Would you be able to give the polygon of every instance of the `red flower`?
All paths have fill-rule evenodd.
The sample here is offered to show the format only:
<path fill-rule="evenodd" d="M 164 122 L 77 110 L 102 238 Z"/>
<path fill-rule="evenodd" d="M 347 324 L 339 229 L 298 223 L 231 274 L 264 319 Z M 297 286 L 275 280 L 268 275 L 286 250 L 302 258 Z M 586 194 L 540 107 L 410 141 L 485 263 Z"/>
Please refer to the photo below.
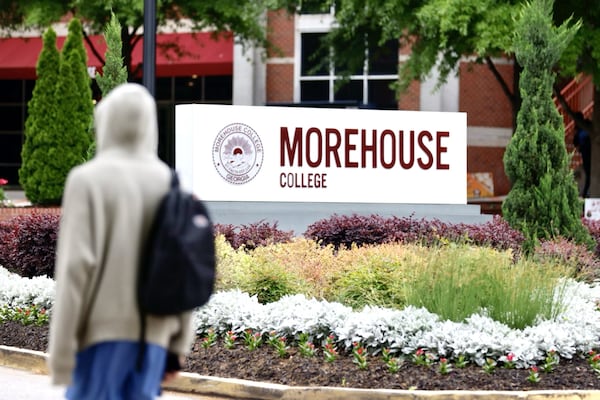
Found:
<path fill-rule="evenodd" d="M 533 366 L 532 365 L 531 370 L 533 373 L 537 373 L 538 372 L 538 368 L 537 366 Z"/>
<path fill-rule="evenodd" d="M 514 358 L 514 353 L 511 352 L 507 354 L 506 358 L 508 362 L 512 362 Z"/>
<path fill-rule="evenodd" d="M 0 179 L 0 186 L 2 185 L 6 185 L 8 182 L 8 180 L 1 178 Z"/>
<path fill-rule="evenodd" d="M 424 350 L 421 348 L 420 348 L 416 350 L 416 355 L 419 356 L 423 355 L 424 354 Z"/>
<path fill-rule="evenodd" d="M 440 361 L 440 363 L 445 364 L 446 364 L 448 360 L 445 358 L 441 358 Z"/>

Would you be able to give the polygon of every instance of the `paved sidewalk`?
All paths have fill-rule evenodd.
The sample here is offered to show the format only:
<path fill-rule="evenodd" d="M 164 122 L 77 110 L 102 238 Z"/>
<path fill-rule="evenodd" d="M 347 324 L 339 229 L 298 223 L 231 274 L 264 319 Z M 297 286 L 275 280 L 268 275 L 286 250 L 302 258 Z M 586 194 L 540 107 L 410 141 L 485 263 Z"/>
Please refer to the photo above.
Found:
<path fill-rule="evenodd" d="M 4 367 L 0 367 L 0 400 L 60 400 L 64 399 L 64 388 L 51 385 L 49 377 L 46 375 L 36 374 L 23 370 Z M 214 400 L 214 398 L 187 394 L 180 394 L 169 392 L 158 398 L 160 400 Z"/>

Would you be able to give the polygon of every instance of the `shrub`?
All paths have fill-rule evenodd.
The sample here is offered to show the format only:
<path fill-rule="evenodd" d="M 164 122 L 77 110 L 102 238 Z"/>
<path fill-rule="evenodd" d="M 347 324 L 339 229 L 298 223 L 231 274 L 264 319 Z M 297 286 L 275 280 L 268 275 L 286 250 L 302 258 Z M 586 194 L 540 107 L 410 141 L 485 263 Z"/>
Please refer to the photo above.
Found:
<path fill-rule="evenodd" d="M 516 60 L 523 68 L 519 82 L 519 88 L 523 101 L 517 115 L 517 125 L 504 153 L 504 169 L 511 183 L 511 189 L 502 205 L 503 215 L 512 227 L 520 230 L 526 236 L 525 249 L 528 253 L 533 250 L 538 240 L 562 236 L 590 246 L 592 242 L 589 234 L 583 226 L 580 218 L 582 203 L 578 196 L 578 190 L 570 166 L 570 157 L 565 146 L 565 130 L 563 119 L 553 101 L 553 86 L 556 78 L 555 65 L 579 28 L 567 21 L 558 27 L 554 26 L 552 15 L 553 1 L 533 1 L 526 3 L 515 26 L 513 48 Z"/>
<path fill-rule="evenodd" d="M 324 245 L 332 245 L 336 250 L 342 247 L 349 248 L 354 244 L 359 246 L 369 244 L 383 243 L 388 241 L 389 236 L 386 225 L 386 219 L 378 215 L 362 216 L 354 214 L 350 216 L 334 214 L 331 218 L 318 221 L 308 226 L 303 235 Z"/>
<path fill-rule="evenodd" d="M 274 244 L 257 248 L 251 253 L 252 259 L 258 262 L 275 264 L 298 277 L 302 282 L 302 293 L 309 297 L 324 298 L 324 293 L 331 280 L 331 276 L 351 263 L 355 254 L 337 252 L 335 255 L 331 247 L 320 247 L 316 242 L 303 238 L 294 238 L 291 242 Z"/>
<path fill-rule="evenodd" d="M 3 223 L 0 232 L 0 252 L 2 256 L 2 265 L 7 269 L 24 277 L 32 277 L 45 275 L 52 278 L 54 273 L 56 245 L 59 221 L 60 216 L 53 214 L 34 213 L 29 215 L 16 216 Z"/>
<path fill-rule="evenodd" d="M 230 224 L 214 224 L 213 228 L 215 237 L 222 235 L 225 240 L 232 246 L 236 239 L 236 229 L 234 225 Z"/>
<path fill-rule="evenodd" d="M 362 246 L 368 244 L 399 243 L 411 243 L 429 246 L 443 244 L 448 242 L 461 243 L 468 243 L 481 246 L 487 246 L 500 250 L 512 249 L 514 256 L 519 256 L 524 238 L 523 234 L 512 228 L 500 216 L 495 216 L 492 221 L 482 224 L 449 224 L 438 220 L 414 219 L 410 217 L 391 217 L 385 218 L 377 215 L 365 216 L 354 215 L 350 216 L 334 215 L 328 219 L 323 219 L 310 225 L 303 235 L 324 245 L 330 245 L 337 249 L 341 247 L 349 248 L 353 245 Z"/>
<path fill-rule="evenodd" d="M 480 246 L 490 247 L 497 250 L 511 250 L 515 261 L 519 258 L 522 251 L 522 246 L 525 240 L 524 234 L 512 228 L 502 217 L 495 215 L 492 220 L 483 224 L 462 224 L 448 225 L 447 230 L 441 233 L 451 241 L 458 243 L 465 242 L 473 245 Z"/>
<path fill-rule="evenodd" d="M 510 252 L 481 247 L 452 244 L 448 246 L 436 248 L 423 248 L 421 255 L 412 266 L 406 266 L 411 274 L 406 280 L 407 303 L 416 307 L 424 307 L 443 318 L 458 322 L 462 322 L 468 317 L 483 310 L 493 319 L 514 328 L 521 329 L 532 324 L 539 318 L 552 319 L 562 307 L 562 298 L 554 295 L 560 279 L 565 276 L 566 269 L 556 264 L 541 264 L 525 259 L 521 259 L 515 263 Z"/>
<path fill-rule="evenodd" d="M 242 250 L 237 250 L 233 249 L 229 242 L 223 234 L 216 234 L 215 241 L 216 258 L 217 262 L 216 267 L 216 275 L 215 290 L 232 290 L 240 287 L 240 283 L 245 280 L 246 271 L 251 270 L 253 261 L 250 255 Z"/>
<path fill-rule="evenodd" d="M 533 260 L 542 263 L 554 263 L 562 265 L 573 271 L 576 277 L 590 282 L 600 278 L 600 262 L 590 250 L 584 245 L 578 244 L 565 238 L 560 237 L 555 239 L 542 241 L 535 249 L 533 255 Z"/>
<path fill-rule="evenodd" d="M 252 296 L 256 296 L 259 303 L 265 304 L 277 301 L 287 295 L 302 293 L 302 282 L 300 278 L 289 271 L 284 267 L 274 263 L 262 262 L 258 261 L 253 264 L 252 268 L 246 271 L 245 279 L 240 284 L 240 289 Z"/>
<path fill-rule="evenodd" d="M 285 243 L 291 241 L 294 236 L 293 231 L 283 231 L 279 229 L 276 222 L 272 224 L 262 221 L 236 227 L 230 224 L 215 224 L 215 233 L 224 235 L 227 240 L 235 250 L 241 247 L 248 251 L 251 251 L 258 247 L 276 243 Z"/>
<path fill-rule="evenodd" d="M 327 296 L 329 300 L 339 302 L 358 311 L 368 305 L 402 309 L 405 303 L 405 296 L 402 289 L 403 284 L 402 269 L 397 265 L 375 256 L 364 264 L 356 266 L 350 270 L 339 273 L 334 279 L 330 286 L 331 291 Z"/>
<path fill-rule="evenodd" d="M 600 258 L 600 220 L 594 220 L 583 218 L 583 223 L 587 228 L 595 243 L 596 244 L 595 249 L 595 255 Z"/>
<path fill-rule="evenodd" d="M 11 224 L 7 221 L 0 221 L 0 265 L 8 269 L 8 254 L 9 242 L 10 238 L 10 234 L 12 230 Z"/>

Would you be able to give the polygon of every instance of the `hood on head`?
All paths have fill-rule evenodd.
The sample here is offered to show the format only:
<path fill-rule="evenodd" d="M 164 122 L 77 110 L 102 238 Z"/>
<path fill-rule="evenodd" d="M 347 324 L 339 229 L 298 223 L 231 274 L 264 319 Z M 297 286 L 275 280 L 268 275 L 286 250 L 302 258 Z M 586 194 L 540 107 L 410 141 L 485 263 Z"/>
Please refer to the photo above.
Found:
<path fill-rule="evenodd" d="M 94 111 L 94 122 L 96 134 L 96 151 L 100 154 L 108 150 L 118 149 L 131 153 L 142 153 L 156 155 L 158 140 L 157 114 L 155 101 L 146 88 L 136 83 L 126 83 L 116 87 L 105 97 L 99 102 Z"/>

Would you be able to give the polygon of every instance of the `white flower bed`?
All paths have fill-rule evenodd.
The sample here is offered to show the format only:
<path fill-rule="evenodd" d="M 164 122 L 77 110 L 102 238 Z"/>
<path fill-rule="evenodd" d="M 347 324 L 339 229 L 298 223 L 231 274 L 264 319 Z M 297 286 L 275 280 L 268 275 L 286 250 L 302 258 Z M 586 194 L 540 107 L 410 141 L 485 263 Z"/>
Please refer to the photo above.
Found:
<path fill-rule="evenodd" d="M 16 274 L 10 272 L 0 266 L 0 309 L 6 306 L 19 307 L 35 304 L 48 309 L 52 306 L 55 293 L 55 281 L 46 277 L 23 278 Z"/>
<path fill-rule="evenodd" d="M 362 342 L 365 347 L 375 353 L 385 346 L 403 354 L 411 354 L 420 348 L 450 359 L 462 354 L 482 366 L 486 356 L 501 360 L 510 352 L 514 353 L 516 365 L 523 368 L 542 362 L 549 350 L 554 350 L 563 358 L 586 355 L 589 351 L 600 347 L 600 312 L 596 309 L 600 298 L 600 287 L 570 280 L 566 285 L 565 297 L 568 301 L 567 307 L 553 321 L 541 320 L 535 325 L 522 330 L 512 329 L 481 314 L 474 314 L 462 323 L 441 320 L 435 315 L 422 308 L 408 307 L 402 310 L 369 307 L 359 312 L 338 303 L 308 299 L 301 295 L 288 296 L 275 303 L 263 305 L 254 297 L 239 291 L 216 292 L 207 304 L 195 312 L 194 321 L 197 332 L 203 335 L 210 327 L 220 334 L 230 330 L 239 333 L 249 328 L 264 333 L 274 331 L 295 338 L 300 333 L 306 333 L 317 342 L 325 336 L 332 334 L 337 338 L 339 346 L 349 348 L 354 341 Z M 55 286 L 53 279 L 42 277 L 30 279 L 13 274 L 0 267 L 0 307 L 20 307 L 35 304 L 51 309 Z"/>

